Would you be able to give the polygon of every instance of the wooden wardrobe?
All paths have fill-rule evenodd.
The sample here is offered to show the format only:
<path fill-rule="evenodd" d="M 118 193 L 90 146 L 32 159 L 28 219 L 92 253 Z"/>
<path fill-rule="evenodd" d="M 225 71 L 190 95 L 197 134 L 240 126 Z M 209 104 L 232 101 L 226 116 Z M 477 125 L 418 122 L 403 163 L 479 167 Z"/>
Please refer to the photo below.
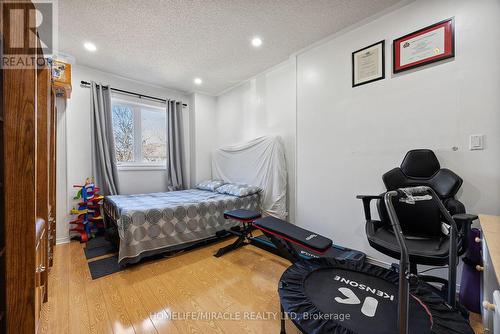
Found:
<path fill-rule="evenodd" d="M 0 104 L 0 154 L 2 158 L 0 166 L 0 327 L 0 333 L 36 333 L 43 304 L 48 299 L 48 274 L 53 256 L 55 240 L 55 215 L 56 211 L 55 194 L 56 111 L 50 63 L 35 68 L 1 69 L 0 86 L 2 93 Z M 10 31 L 4 31 L 0 41 L 6 50 L 5 39 Z M 25 53 L 42 56 L 39 50 L 33 51 L 26 49 Z M 14 32 L 11 36 L 23 36 Z"/>

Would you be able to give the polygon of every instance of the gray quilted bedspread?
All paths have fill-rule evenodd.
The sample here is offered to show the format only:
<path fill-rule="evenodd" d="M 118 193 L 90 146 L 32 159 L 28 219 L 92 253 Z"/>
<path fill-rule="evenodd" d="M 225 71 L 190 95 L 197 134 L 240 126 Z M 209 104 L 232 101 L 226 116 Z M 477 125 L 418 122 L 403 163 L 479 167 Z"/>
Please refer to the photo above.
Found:
<path fill-rule="evenodd" d="M 198 241 L 214 236 L 217 231 L 227 229 L 235 225 L 235 222 L 223 218 L 224 211 L 241 208 L 255 210 L 260 210 L 260 199 L 258 194 L 242 197 L 221 194 L 209 191 L 191 189 L 182 191 L 144 194 L 107 196 L 104 202 L 105 209 L 116 221 L 120 237 L 119 260 L 121 264 L 137 262 L 143 256 L 181 248 L 180 246 Z"/>

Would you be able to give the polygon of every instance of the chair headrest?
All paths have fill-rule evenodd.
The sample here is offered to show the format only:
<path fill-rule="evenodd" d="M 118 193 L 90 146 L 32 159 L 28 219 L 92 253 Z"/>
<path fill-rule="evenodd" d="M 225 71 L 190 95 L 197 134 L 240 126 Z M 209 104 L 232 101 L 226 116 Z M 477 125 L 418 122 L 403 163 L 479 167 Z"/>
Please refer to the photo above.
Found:
<path fill-rule="evenodd" d="M 435 174 L 440 169 L 440 165 L 438 160 L 436 156 L 432 150 L 424 149 L 419 149 L 415 150 L 412 150 L 407 153 L 401 165 L 401 169 L 405 175 L 412 177 L 416 177 L 429 178 Z"/>
<path fill-rule="evenodd" d="M 431 187 L 442 199 L 452 197 L 457 193 L 461 186 L 463 181 L 457 174 L 448 169 L 441 169 L 439 162 L 433 151 L 426 149 L 410 150 L 406 155 L 402 163 L 400 168 L 395 168 L 385 173 L 382 178 L 387 190 L 394 190 L 399 188 L 419 186 L 425 185 Z"/>

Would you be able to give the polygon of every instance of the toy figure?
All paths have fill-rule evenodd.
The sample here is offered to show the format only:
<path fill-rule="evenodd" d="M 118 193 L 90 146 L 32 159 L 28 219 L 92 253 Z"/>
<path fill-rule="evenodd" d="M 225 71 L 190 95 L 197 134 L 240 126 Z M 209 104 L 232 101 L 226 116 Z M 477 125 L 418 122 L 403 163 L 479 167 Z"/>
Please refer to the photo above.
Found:
<path fill-rule="evenodd" d="M 99 188 L 95 186 L 94 182 L 92 178 L 87 178 L 84 185 L 76 185 L 72 186 L 79 189 L 74 199 L 80 201 L 77 208 L 73 208 L 70 213 L 73 215 L 77 215 L 77 218 L 69 223 L 74 226 L 70 230 L 70 236 L 78 238 L 82 242 L 87 242 L 89 239 L 94 237 L 99 230 L 104 228 L 104 225 L 100 207 L 104 197 L 99 194 Z"/>

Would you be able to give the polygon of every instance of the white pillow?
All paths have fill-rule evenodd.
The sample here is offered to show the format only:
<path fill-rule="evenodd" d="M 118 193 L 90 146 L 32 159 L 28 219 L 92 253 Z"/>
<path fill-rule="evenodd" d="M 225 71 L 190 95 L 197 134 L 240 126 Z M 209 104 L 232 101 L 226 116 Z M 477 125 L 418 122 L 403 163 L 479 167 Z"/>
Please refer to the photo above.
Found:
<path fill-rule="evenodd" d="M 234 195 L 232 196 L 242 197 L 252 195 L 258 193 L 262 191 L 262 189 L 256 186 L 254 186 L 246 184 L 234 184 L 228 183 L 221 186 L 216 189 L 216 192 L 223 194 Z"/>
<path fill-rule="evenodd" d="M 216 189 L 225 184 L 225 182 L 221 180 L 208 180 L 200 183 L 195 186 L 197 189 L 210 191 L 214 192 L 217 190 Z"/>

